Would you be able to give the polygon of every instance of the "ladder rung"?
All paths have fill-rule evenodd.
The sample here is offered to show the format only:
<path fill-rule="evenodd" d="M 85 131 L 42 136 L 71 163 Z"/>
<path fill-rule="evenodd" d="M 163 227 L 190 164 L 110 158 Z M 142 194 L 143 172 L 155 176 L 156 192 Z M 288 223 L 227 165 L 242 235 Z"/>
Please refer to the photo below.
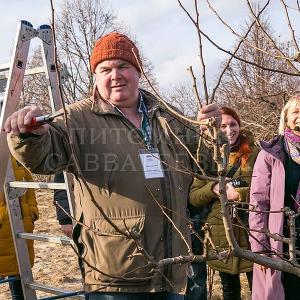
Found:
<path fill-rule="evenodd" d="M 12 181 L 8 183 L 9 188 L 10 187 L 17 188 L 25 188 L 44 189 L 55 189 L 53 190 L 60 189 L 66 189 L 66 184 L 64 183 L 56 183 L 38 182 L 34 182 L 16 181 Z"/>
<path fill-rule="evenodd" d="M 20 238 L 31 240 L 34 240 L 47 242 L 59 244 L 64 245 L 68 245 L 73 244 L 73 240 L 67 237 L 50 236 L 45 234 L 39 234 L 33 233 L 21 232 L 16 234 L 17 237 Z"/>
<path fill-rule="evenodd" d="M 3 63 L 5 64 L 0 64 L 0 72 L 6 71 L 10 71 L 9 70 L 11 66 L 11 64 L 9 63 Z"/>
<path fill-rule="evenodd" d="M 42 73 L 46 72 L 45 71 L 45 67 L 34 67 L 36 68 L 26 69 L 25 71 L 25 75 L 32 75 Z M 7 64 L 1 64 L 0 67 L 0 73 L 2 73 L 1 76 L 3 78 L 8 78 L 9 74 L 8 73 L 10 68 L 10 64 L 9 63 Z"/>
<path fill-rule="evenodd" d="M 51 287 L 38 283 L 34 282 L 26 284 L 32 289 L 37 290 L 38 290 L 50 293 L 57 295 L 64 294 L 68 294 L 74 292 L 75 294 L 75 291 L 73 291 L 65 290 L 53 287 Z M 84 295 L 76 295 L 78 296 L 74 296 L 74 298 L 84 299 Z"/>

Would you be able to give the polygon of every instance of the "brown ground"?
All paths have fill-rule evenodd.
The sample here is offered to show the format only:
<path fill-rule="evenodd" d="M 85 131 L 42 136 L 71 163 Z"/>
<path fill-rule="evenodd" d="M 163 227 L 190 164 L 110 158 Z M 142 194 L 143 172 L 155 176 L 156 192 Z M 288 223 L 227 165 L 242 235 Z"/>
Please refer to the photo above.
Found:
<path fill-rule="evenodd" d="M 51 243 L 41 242 L 35 241 L 35 263 L 33 269 L 33 275 L 36 282 L 55 287 L 74 291 L 81 290 L 81 276 L 77 264 L 77 259 L 72 249 L 68 246 L 63 246 Z M 36 193 L 39 206 L 40 216 L 39 220 L 35 224 L 35 232 L 44 233 L 57 236 L 63 236 L 56 218 L 55 209 L 52 203 L 53 199 L 53 192 L 38 190 Z M 11 299 L 7 284 L 0 285 L 0 300 L 7 300 Z M 38 298 L 45 297 L 50 295 L 43 292 L 37 292 Z"/>
<path fill-rule="evenodd" d="M 35 264 L 33 268 L 34 281 L 50 286 L 54 286 L 61 289 L 66 289 L 74 291 L 82 290 L 81 277 L 77 264 L 77 259 L 72 249 L 68 246 L 64 246 L 42 242 L 35 242 Z M 52 203 L 53 197 L 53 193 L 39 190 L 37 192 L 40 214 L 40 219 L 36 222 L 35 231 L 41 233 L 45 233 L 57 236 L 62 235 L 58 222 L 56 220 L 55 209 Z M 222 295 L 219 276 L 216 274 L 214 277 L 214 281 L 212 295 L 212 300 L 222 300 Z M 0 285 L 0 300 L 7 300 L 11 299 L 7 283 Z M 246 300 L 250 300 L 250 294 L 248 290 L 246 276 L 242 276 L 242 299 Z M 50 295 L 43 292 L 37 291 L 38 298 L 46 297 Z M 63 298 L 67 300 L 72 298 Z"/>

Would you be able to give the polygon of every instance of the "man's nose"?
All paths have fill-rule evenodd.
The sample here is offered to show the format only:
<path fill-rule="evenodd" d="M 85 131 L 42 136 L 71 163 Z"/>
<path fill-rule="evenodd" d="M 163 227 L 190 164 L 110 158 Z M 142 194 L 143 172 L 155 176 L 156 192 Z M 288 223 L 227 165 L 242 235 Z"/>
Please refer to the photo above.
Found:
<path fill-rule="evenodd" d="M 113 68 L 111 72 L 111 78 L 114 79 L 114 80 L 119 78 L 120 76 L 120 70 L 119 72 L 118 68 Z"/>

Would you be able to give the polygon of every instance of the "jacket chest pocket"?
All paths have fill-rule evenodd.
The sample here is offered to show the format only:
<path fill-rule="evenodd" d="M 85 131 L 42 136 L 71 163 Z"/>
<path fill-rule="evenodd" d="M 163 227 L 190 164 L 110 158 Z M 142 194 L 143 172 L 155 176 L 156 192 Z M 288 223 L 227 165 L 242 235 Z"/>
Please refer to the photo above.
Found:
<path fill-rule="evenodd" d="M 112 286 L 116 284 L 133 285 L 139 282 L 146 282 L 150 269 L 145 259 L 138 250 L 137 243 L 143 247 L 144 243 L 144 228 L 145 216 L 133 216 L 135 217 L 113 218 L 112 221 L 120 230 L 136 237 L 137 244 L 133 238 L 128 238 L 123 235 L 104 219 L 100 219 L 92 220 L 92 228 L 99 231 L 99 234 L 94 233 L 93 247 L 95 258 L 95 265 L 100 272 L 96 272 L 96 279 L 104 283 L 110 282 Z"/>

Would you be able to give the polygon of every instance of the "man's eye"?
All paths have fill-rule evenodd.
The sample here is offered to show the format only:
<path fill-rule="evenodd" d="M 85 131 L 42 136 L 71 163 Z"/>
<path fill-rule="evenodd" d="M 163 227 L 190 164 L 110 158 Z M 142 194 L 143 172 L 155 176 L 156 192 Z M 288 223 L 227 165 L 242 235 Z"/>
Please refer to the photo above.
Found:
<path fill-rule="evenodd" d="M 101 69 L 100 73 L 109 73 L 110 70 L 108 69 Z"/>

